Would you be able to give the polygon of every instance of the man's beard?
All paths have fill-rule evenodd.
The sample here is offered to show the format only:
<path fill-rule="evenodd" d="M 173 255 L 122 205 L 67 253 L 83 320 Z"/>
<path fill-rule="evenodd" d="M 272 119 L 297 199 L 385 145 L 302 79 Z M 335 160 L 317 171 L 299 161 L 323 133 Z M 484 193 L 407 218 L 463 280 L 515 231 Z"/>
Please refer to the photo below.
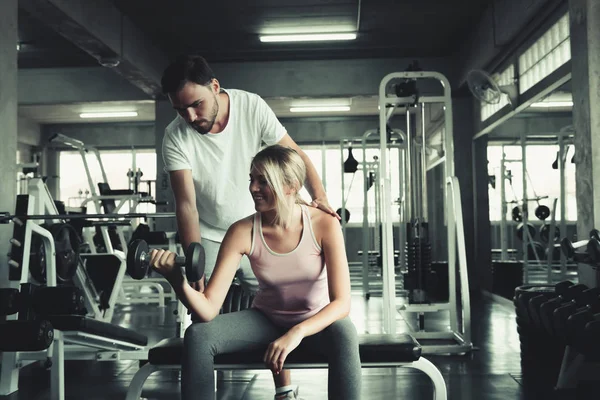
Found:
<path fill-rule="evenodd" d="M 208 134 L 213 127 L 219 110 L 217 99 L 215 94 L 214 99 L 214 104 L 209 117 L 210 118 L 199 121 L 198 120 L 191 123 L 192 128 L 202 135 Z"/>

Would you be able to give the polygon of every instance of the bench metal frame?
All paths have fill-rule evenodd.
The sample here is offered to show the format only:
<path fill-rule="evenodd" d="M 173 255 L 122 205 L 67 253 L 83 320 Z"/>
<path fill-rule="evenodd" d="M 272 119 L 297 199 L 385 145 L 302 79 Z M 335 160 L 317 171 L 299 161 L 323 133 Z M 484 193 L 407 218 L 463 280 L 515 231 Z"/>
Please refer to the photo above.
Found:
<path fill-rule="evenodd" d="M 447 400 L 447 391 L 445 382 L 441 373 L 435 365 L 425 358 L 421 357 L 419 360 L 412 362 L 386 362 L 376 363 L 370 362 L 361 364 L 362 368 L 397 368 L 402 367 L 416 369 L 425 373 L 432 381 L 434 388 L 433 400 Z M 129 386 L 128 392 L 125 400 L 140 400 L 144 384 L 150 375 L 158 371 L 179 370 L 182 365 L 157 365 L 148 363 L 141 367 L 134 376 Z M 215 364 L 215 370 L 262 370 L 266 369 L 265 364 L 241 364 Z M 309 369 L 328 368 L 327 363 L 285 363 L 285 369 Z"/>

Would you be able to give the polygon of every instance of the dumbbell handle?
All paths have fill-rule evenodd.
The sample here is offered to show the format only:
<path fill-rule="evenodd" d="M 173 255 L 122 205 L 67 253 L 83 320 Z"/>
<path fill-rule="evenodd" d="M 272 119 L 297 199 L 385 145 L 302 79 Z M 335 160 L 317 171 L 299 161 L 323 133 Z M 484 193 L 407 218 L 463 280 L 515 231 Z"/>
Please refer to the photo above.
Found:
<path fill-rule="evenodd" d="M 561 242 L 560 246 L 563 252 L 567 258 L 573 258 L 575 254 L 575 250 L 582 247 L 586 246 L 589 240 L 583 240 L 572 243 L 568 238 L 564 238 Z"/>
<path fill-rule="evenodd" d="M 588 245 L 589 240 L 579 240 L 581 241 L 573 242 L 572 244 L 575 249 L 577 249 Z"/>
<path fill-rule="evenodd" d="M 185 267 L 185 274 L 189 282 L 195 282 L 200 280 L 204 274 L 205 266 L 205 254 L 204 249 L 200 243 L 191 243 L 186 252 L 186 256 L 176 256 L 174 262 L 175 266 L 180 267 Z M 127 268 L 129 275 L 136 279 L 142 279 L 147 275 L 150 261 L 150 251 L 147 242 L 141 239 L 136 239 L 128 245 L 127 262 Z"/>
<path fill-rule="evenodd" d="M 175 267 L 185 267 L 185 271 L 188 281 L 193 282 L 200 280 L 204 272 L 204 265 L 205 261 L 204 250 L 200 244 L 196 243 L 192 243 L 188 248 L 185 256 L 176 256 L 175 261 Z M 195 251 L 200 252 L 197 255 L 191 254 Z M 188 263 L 187 257 L 191 257 L 190 263 Z M 200 276 L 196 275 L 200 274 Z"/>
<path fill-rule="evenodd" d="M 184 256 L 176 256 L 175 261 L 175 266 L 180 267 L 184 267 L 186 263 L 186 257 Z"/>

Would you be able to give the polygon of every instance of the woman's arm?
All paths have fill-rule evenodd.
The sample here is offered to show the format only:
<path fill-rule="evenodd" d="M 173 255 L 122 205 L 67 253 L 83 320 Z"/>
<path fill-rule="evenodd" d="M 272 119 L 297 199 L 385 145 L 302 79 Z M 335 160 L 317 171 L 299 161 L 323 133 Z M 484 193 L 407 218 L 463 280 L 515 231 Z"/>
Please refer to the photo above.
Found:
<path fill-rule="evenodd" d="M 174 267 L 175 254 L 164 250 L 152 250 L 150 265 L 166 277 L 184 306 L 198 315 L 201 321 L 208 322 L 217 316 L 226 296 L 239 264 L 241 257 L 249 252 L 251 239 L 251 224 L 245 219 L 233 224 L 228 230 L 221 245 L 213 274 L 204 292 L 198 292 L 190 286 L 180 269 Z"/>
<path fill-rule="evenodd" d="M 269 345 L 263 360 L 268 367 L 276 374 L 282 370 L 286 356 L 299 345 L 303 338 L 318 333 L 336 321 L 346 317 L 349 313 L 351 300 L 350 295 L 351 291 L 349 271 L 343 238 L 339 222 L 329 215 L 322 214 L 319 223 L 312 225 L 319 230 L 315 232 L 316 237 L 322 236 L 321 245 L 323 251 L 327 270 L 329 290 L 330 303 L 313 316 L 294 326 L 284 335 Z"/>

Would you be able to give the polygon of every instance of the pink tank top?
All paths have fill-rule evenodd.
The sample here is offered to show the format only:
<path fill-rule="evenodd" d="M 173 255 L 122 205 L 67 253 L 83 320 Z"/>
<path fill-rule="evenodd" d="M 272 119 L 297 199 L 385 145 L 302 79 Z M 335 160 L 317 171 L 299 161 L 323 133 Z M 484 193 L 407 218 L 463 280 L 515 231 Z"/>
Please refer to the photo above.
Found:
<path fill-rule="evenodd" d="M 283 254 L 277 253 L 271 250 L 265 241 L 262 231 L 261 213 L 256 213 L 254 217 L 252 244 L 250 252 L 248 257 L 259 284 L 259 291 L 254 299 L 253 306 L 261 311 L 271 319 L 276 325 L 288 328 L 293 326 L 316 314 L 330 302 L 328 290 L 327 273 L 321 247 L 317 244 L 312 227 L 309 212 L 306 206 L 302 205 L 302 218 L 303 228 L 300 241 L 296 248 L 290 252 Z"/>

